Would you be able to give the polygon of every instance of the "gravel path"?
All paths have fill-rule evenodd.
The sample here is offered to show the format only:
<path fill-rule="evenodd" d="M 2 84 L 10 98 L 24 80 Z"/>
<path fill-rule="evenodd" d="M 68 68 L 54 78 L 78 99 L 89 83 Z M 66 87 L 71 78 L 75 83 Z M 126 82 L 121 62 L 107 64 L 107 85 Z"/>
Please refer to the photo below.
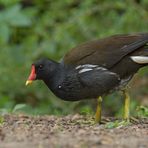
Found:
<path fill-rule="evenodd" d="M 24 115 L 3 115 L 4 121 L 0 125 L 0 148 L 99 148 L 109 148 L 107 147 L 114 148 L 148 148 L 148 119 L 141 119 L 139 123 L 128 126 L 121 127 L 110 129 L 105 128 L 105 125 L 99 125 L 94 124 L 93 120 L 94 119 L 88 116 L 74 115 L 70 115 L 62 117 L 52 116 L 33 116 L 35 117 Z"/>

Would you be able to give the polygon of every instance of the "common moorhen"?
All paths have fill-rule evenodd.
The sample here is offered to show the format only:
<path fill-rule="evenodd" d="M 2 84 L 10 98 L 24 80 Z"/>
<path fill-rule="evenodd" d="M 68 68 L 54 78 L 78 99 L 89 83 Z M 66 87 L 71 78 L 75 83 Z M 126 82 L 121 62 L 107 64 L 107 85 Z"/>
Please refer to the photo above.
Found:
<path fill-rule="evenodd" d="M 133 76 L 140 68 L 148 65 L 148 33 L 139 33 L 132 35 L 116 35 L 102 39 L 87 42 L 80 45 L 76 47 L 71 49 L 64 57 L 60 63 L 45 58 L 38 61 L 32 64 L 31 74 L 26 82 L 26 86 L 35 80 L 43 80 L 50 90 L 58 97 L 64 100 L 69 101 L 76 101 L 86 99 L 98 98 L 98 105 L 96 113 L 96 121 L 99 122 L 101 121 L 101 104 L 102 98 L 100 97 L 117 90 L 123 90 L 125 96 L 124 115 L 124 119 L 129 119 L 129 105 L 130 99 L 128 94 L 125 88 L 127 84 Z"/>

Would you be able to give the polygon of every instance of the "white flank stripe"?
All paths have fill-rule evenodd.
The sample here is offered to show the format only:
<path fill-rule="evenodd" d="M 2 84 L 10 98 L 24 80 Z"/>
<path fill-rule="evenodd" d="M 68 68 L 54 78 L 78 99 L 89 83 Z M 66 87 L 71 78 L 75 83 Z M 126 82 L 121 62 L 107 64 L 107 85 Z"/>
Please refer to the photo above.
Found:
<path fill-rule="evenodd" d="M 108 73 L 111 75 L 118 75 L 116 73 L 110 72 Z"/>
<path fill-rule="evenodd" d="M 103 70 L 102 71 L 108 70 L 102 67 L 98 67 L 95 69 L 99 70 Z"/>
<path fill-rule="evenodd" d="M 148 56 L 131 56 L 131 59 L 135 62 L 139 64 L 144 64 L 148 63 Z"/>
<path fill-rule="evenodd" d="M 79 71 L 79 73 L 81 73 L 93 70 L 94 69 L 85 69 L 85 68 Z"/>
<path fill-rule="evenodd" d="M 98 66 L 98 65 L 84 64 L 86 65 L 80 65 L 75 68 L 75 69 L 86 68 L 94 68 Z"/>
<path fill-rule="evenodd" d="M 85 65 L 80 65 L 75 68 L 75 69 L 80 71 L 78 71 L 79 75 L 80 73 L 84 73 L 90 71 L 94 71 L 92 70 L 97 71 L 97 70 L 100 71 L 106 71 L 109 75 L 113 75 L 117 77 L 119 81 L 120 79 L 119 75 L 118 75 L 115 73 L 107 70 L 106 68 L 102 67 L 101 67 L 98 65 L 84 64 Z"/>

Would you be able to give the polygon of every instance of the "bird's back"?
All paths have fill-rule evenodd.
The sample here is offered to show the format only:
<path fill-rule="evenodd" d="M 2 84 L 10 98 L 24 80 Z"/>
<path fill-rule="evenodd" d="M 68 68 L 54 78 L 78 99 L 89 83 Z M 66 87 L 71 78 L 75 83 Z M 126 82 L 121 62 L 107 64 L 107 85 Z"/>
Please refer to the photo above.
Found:
<path fill-rule="evenodd" d="M 125 35 L 117 35 L 106 38 L 88 42 L 82 44 L 76 47 L 71 49 L 65 56 L 63 60 L 65 64 L 70 65 L 75 65 L 92 64 L 99 65 L 109 69 L 119 62 L 124 57 L 127 55 L 132 53 L 139 49 L 144 47 L 148 41 L 148 33 L 144 33 L 146 34 Z M 147 54 L 148 54 L 148 52 L 144 53 Z"/>

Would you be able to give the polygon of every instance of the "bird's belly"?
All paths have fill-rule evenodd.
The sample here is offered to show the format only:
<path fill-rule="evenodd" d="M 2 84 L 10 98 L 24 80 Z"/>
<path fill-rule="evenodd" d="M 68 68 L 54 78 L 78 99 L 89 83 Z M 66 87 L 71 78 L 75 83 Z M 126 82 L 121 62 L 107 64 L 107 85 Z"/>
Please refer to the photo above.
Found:
<path fill-rule="evenodd" d="M 75 89 L 76 90 L 65 90 L 67 91 L 64 90 L 60 91 L 57 93 L 55 93 L 56 96 L 63 100 L 68 101 L 77 101 L 87 99 L 93 99 L 98 97 L 99 96 L 101 95 L 95 93 L 95 94 L 91 91 L 87 89 L 88 90 L 84 89 L 80 90 L 79 88 L 79 90 Z"/>
<path fill-rule="evenodd" d="M 76 101 L 88 99 L 94 99 L 98 98 L 98 97 L 106 94 L 110 92 L 112 90 L 105 89 L 107 90 L 103 90 L 100 88 L 95 88 L 91 87 L 93 88 L 85 87 L 73 87 L 75 86 L 67 88 L 62 88 L 62 87 L 57 90 L 59 91 L 55 91 L 54 94 L 61 99 L 67 101 Z"/>

